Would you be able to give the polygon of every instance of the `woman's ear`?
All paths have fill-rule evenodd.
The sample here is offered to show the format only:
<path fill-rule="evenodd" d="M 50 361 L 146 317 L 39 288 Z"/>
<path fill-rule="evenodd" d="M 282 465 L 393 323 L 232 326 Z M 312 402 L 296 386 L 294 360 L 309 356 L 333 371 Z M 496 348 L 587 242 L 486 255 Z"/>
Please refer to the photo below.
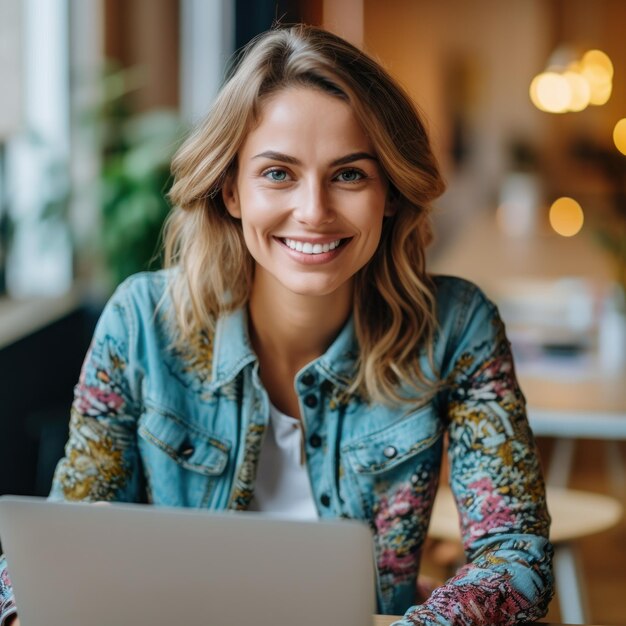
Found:
<path fill-rule="evenodd" d="M 236 177 L 231 174 L 226 176 L 226 178 L 222 186 L 222 198 L 225 206 L 229 214 L 233 217 L 239 219 L 241 218 L 241 214 L 239 196 L 236 181 Z"/>

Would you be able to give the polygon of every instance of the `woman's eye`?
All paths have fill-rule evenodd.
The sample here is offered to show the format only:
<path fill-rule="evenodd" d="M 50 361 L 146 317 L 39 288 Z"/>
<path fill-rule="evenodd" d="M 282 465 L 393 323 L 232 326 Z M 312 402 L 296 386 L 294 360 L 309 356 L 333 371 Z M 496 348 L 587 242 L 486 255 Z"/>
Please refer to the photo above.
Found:
<path fill-rule="evenodd" d="M 344 171 L 337 175 L 336 179 L 340 182 L 353 183 L 357 182 L 366 177 L 361 171 L 354 169 L 350 169 Z"/>
<path fill-rule="evenodd" d="M 288 175 L 286 171 L 281 169 L 272 169 L 264 172 L 263 176 L 273 182 L 284 182 L 288 180 Z"/>

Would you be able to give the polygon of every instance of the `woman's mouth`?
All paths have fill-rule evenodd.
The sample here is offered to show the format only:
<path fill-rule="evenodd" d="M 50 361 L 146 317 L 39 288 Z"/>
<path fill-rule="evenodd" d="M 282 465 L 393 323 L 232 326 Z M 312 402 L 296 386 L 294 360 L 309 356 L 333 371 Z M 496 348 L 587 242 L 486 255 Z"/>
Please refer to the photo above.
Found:
<path fill-rule="evenodd" d="M 286 246 L 295 251 L 310 255 L 314 255 L 326 253 L 336 249 L 347 242 L 350 238 L 337 239 L 329 242 L 321 243 L 314 243 L 306 241 L 302 241 L 295 239 L 285 238 L 281 238 L 281 240 Z"/>

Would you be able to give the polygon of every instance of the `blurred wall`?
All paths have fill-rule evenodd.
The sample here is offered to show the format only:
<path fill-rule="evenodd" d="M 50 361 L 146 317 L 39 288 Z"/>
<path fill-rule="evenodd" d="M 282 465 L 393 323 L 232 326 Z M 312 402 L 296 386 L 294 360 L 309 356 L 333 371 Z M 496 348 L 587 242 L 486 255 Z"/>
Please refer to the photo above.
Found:
<path fill-rule="evenodd" d="M 497 0 L 441 0 L 434 2 L 427 0 L 364 0 L 364 47 L 379 58 L 404 85 L 427 115 L 436 152 L 453 183 L 467 171 L 483 186 L 484 201 L 488 201 L 510 161 L 510 142 L 521 139 L 535 147 L 543 158 L 544 173 L 560 190 L 567 185 L 593 184 L 592 177 L 578 176 L 574 170 L 582 165 L 570 159 L 571 145 L 581 137 L 612 151 L 612 128 L 619 119 L 626 116 L 626 3 L 622 0 L 511 0 L 504 2 Z M 556 115 L 539 112 L 530 102 L 528 91 L 532 78 L 546 68 L 553 52 L 565 43 L 581 54 L 590 48 L 600 48 L 609 55 L 615 66 L 613 94 L 605 106 L 587 108 L 584 112 Z"/>
<path fill-rule="evenodd" d="M 545 121 L 528 99 L 528 87 L 533 76 L 543 65 L 550 50 L 550 16 L 547 3 L 542 0 L 481 0 L 470 2 L 463 0 L 443 0 L 437 3 L 426 0 L 388 0 L 384 3 L 373 0 L 364 0 L 364 38 L 367 49 L 381 60 L 401 82 L 425 113 L 428 120 L 435 149 L 444 167 L 448 172 L 456 166 L 467 164 L 487 189 L 496 183 L 507 164 L 507 147 L 510 140 L 520 137 L 539 137 Z M 456 156 L 465 163 L 452 163 L 455 151 L 462 153 Z"/>
<path fill-rule="evenodd" d="M 137 65 L 143 67 L 145 84 L 143 89 L 137 92 L 135 102 L 139 111 L 154 108 L 177 108 L 179 100 L 178 90 L 179 80 L 179 0 L 105 0 L 104 3 L 105 57 L 118 62 L 124 67 Z"/>

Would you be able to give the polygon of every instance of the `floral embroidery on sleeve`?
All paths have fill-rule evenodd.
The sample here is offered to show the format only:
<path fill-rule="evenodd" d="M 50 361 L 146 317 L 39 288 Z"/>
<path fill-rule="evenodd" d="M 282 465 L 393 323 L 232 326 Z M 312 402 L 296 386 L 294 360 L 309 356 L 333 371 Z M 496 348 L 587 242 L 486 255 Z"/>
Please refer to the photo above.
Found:
<path fill-rule="evenodd" d="M 136 481 L 134 464 L 136 455 L 135 422 L 139 409 L 133 400 L 128 374 L 127 342 L 120 337 L 129 330 L 120 323 L 123 318 L 123 309 L 119 303 L 113 302 L 104 312 L 88 353 L 77 385 L 71 413 L 69 438 L 65 450 L 65 457 L 59 462 L 54 477 L 51 497 L 76 501 L 119 500 L 134 499 L 133 495 L 125 492 L 128 488 L 132 490 L 131 477 Z"/>
<path fill-rule="evenodd" d="M 11 583 L 7 569 L 6 559 L 4 555 L 0 555 L 0 624 L 4 623 L 5 619 L 16 612 L 16 606 Z"/>
<path fill-rule="evenodd" d="M 381 592 L 392 597 L 398 590 L 398 586 L 404 583 L 412 583 L 418 574 L 420 559 L 420 554 L 426 534 L 438 481 L 437 475 L 430 464 L 426 463 L 415 468 L 414 473 L 415 479 L 408 484 L 400 486 L 398 490 L 389 494 L 382 494 L 374 509 L 374 523 L 376 530 L 376 560 L 380 581 Z"/>
<path fill-rule="evenodd" d="M 246 454 L 242 464 L 236 477 L 232 491 L 228 508 L 238 510 L 246 510 L 249 506 L 254 493 L 254 485 L 262 441 L 265 431 L 265 427 L 261 424 L 251 423 L 248 427 L 245 438 L 245 446 Z"/>
<path fill-rule="evenodd" d="M 479 309 L 478 320 L 473 320 L 473 334 L 479 338 L 458 355 L 451 372 L 448 404 L 450 481 L 460 514 L 463 543 L 469 562 L 441 588 L 435 590 L 427 602 L 408 611 L 403 623 L 464 625 L 511 624 L 544 616 L 552 594 L 551 547 L 548 541 L 549 517 L 545 504 L 545 491 L 535 443 L 526 418 L 524 397 L 517 383 L 509 344 L 506 338 L 503 325 L 494 307 L 488 303 Z"/>

